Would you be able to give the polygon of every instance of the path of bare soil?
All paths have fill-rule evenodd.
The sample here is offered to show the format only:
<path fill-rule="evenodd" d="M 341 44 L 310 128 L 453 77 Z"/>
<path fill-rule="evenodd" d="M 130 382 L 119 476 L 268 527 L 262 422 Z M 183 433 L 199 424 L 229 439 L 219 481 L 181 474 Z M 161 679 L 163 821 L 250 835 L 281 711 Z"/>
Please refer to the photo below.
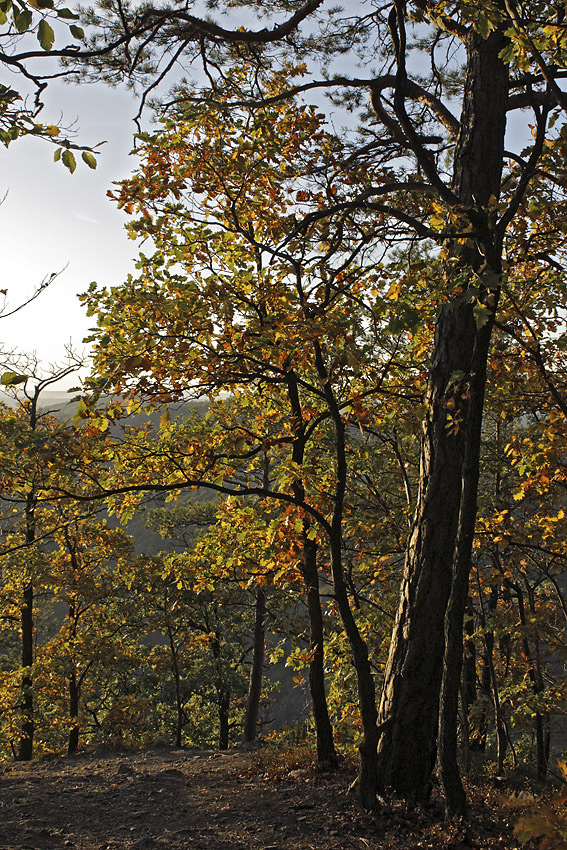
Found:
<path fill-rule="evenodd" d="M 304 769 L 281 772 L 267 767 L 256 754 L 232 749 L 224 754 L 216 752 L 155 749 L 142 753 L 100 753 L 21 764 L 9 764 L 0 769 L 0 850 L 166 850 L 332 850 L 416 850 L 517 848 L 509 823 L 515 814 L 500 810 L 496 797 L 472 788 L 473 812 L 467 828 L 443 823 L 439 802 L 424 810 L 397 804 L 380 808 L 374 813 L 361 812 L 348 788 L 354 776 L 347 769 L 335 774 L 319 774 Z"/>

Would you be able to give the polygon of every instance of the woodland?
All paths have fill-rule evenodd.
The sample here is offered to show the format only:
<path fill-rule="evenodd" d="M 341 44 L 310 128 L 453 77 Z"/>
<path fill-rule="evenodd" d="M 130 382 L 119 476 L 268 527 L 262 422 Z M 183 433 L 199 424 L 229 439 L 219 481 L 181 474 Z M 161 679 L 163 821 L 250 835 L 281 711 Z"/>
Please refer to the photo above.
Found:
<path fill-rule="evenodd" d="M 91 374 L 75 391 L 72 416 L 51 413 L 41 397 L 78 364 L 47 371 L 31 357 L 4 351 L 1 381 L 8 399 L 0 409 L 1 499 L 2 508 L 0 750 L 6 760 L 109 746 L 143 748 L 156 743 L 220 748 L 266 740 L 277 689 L 276 663 L 292 669 L 295 685 L 308 687 L 312 709 L 302 726 L 321 772 L 357 754 L 356 796 L 363 811 L 388 798 L 425 806 L 439 787 L 447 818 L 467 817 L 465 778 L 474 770 L 500 778 L 515 771 L 542 781 L 565 778 L 565 630 L 567 614 L 566 122 L 567 30 L 564 5 L 540 0 L 367 0 L 336 6 L 324 0 L 224 0 L 134 3 L 102 0 L 94 7 L 61 8 L 55 0 L 0 0 L 0 61 L 19 86 L 0 86 L 0 136 L 7 147 L 27 133 L 42 137 L 65 168 L 95 167 L 102 152 L 43 119 L 41 94 L 55 75 L 78 83 L 129 84 L 139 93 L 141 131 L 135 134 L 136 169 L 108 191 L 140 253 L 135 274 L 109 287 L 95 283 L 80 297 L 93 322 Z M 567 823 L 542 809 L 519 834 L 549 847 L 567 847 Z M 136 551 L 128 527 L 141 518 L 164 539 L 159 554 Z"/>

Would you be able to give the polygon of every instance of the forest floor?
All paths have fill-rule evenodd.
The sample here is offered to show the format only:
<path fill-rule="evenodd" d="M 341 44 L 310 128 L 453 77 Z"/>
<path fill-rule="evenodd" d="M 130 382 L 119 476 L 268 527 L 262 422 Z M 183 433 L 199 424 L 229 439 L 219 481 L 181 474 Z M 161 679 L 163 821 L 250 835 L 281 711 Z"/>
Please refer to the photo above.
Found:
<path fill-rule="evenodd" d="M 354 793 L 348 790 L 355 776 L 351 767 L 335 773 L 318 773 L 307 767 L 296 768 L 256 751 L 230 750 L 225 753 L 155 748 L 145 752 L 102 752 L 0 766 L 0 850 L 215 850 L 418 850 L 514 848 L 519 846 L 511 833 L 519 810 L 506 808 L 501 802 L 502 791 L 489 784 L 468 787 L 472 813 L 466 826 L 443 822 L 441 800 L 434 795 L 428 808 L 408 807 L 400 803 L 379 806 L 372 814 L 358 809 Z"/>

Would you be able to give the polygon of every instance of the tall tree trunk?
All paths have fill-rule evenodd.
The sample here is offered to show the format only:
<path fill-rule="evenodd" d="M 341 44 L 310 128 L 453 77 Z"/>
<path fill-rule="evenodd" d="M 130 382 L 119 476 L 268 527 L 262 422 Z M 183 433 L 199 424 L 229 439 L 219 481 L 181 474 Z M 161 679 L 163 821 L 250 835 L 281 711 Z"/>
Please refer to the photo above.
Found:
<path fill-rule="evenodd" d="M 313 714 L 315 723 L 318 765 L 323 768 L 336 768 L 338 764 L 334 743 L 333 730 L 329 716 L 325 688 L 324 657 L 324 629 L 319 587 L 319 578 L 317 564 L 317 544 L 304 534 L 304 552 L 302 568 L 307 594 L 307 601 L 310 624 L 310 633 L 311 655 L 309 671 L 309 680 Z"/>
<path fill-rule="evenodd" d="M 227 685 L 219 684 L 218 689 L 218 706 L 219 728 L 219 734 L 218 745 L 220 750 L 224 750 L 228 749 L 229 741 L 229 714 L 231 695 L 230 689 Z"/>
<path fill-rule="evenodd" d="M 440 694 L 445 650 L 445 618 L 454 578 L 460 570 L 467 571 L 470 559 L 471 527 L 475 519 L 476 484 L 472 480 L 466 506 L 462 501 L 466 478 L 479 464 L 478 447 L 471 443 L 468 450 L 466 471 L 464 467 L 466 445 L 476 431 L 468 422 L 468 415 L 478 416 L 485 376 L 473 372 L 486 361 L 490 328 L 484 335 L 479 331 L 471 299 L 458 297 L 444 305 L 437 322 L 426 398 L 427 412 L 423 428 L 418 501 L 408 547 L 403 582 L 386 671 L 379 716 L 378 776 L 380 787 L 423 800 L 429 796 L 432 771 L 436 760 Z M 488 310 L 494 306 L 492 287 L 496 288 L 501 269 L 500 249 L 493 245 L 488 210 L 491 197 L 498 198 L 500 191 L 508 90 L 508 69 L 498 58 L 505 41 L 498 31 L 485 40 L 472 29 L 467 38 L 467 69 L 460 133 L 456 144 L 453 191 L 476 225 L 469 245 L 461 251 L 457 265 L 462 287 L 463 273 L 488 272 L 490 283 L 485 288 L 475 279 Z M 451 614 L 451 632 L 462 630 L 463 610 L 466 599 L 461 588 L 455 591 Z M 448 683 L 450 704 L 458 700 L 459 681 Z"/>
<path fill-rule="evenodd" d="M 495 715 L 496 730 L 497 736 L 497 755 L 496 774 L 499 775 L 503 772 L 506 752 L 508 745 L 508 737 L 505 719 L 501 704 L 498 684 L 493 656 L 493 646 L 494 642 L 492 634 L 492 640 L 488 642 L 491 648 L 487 650 L 487 659 L 491 680 L 492 697 Z"/>
<path fill-rule="evenodd" d="M 315 542 L 308 539 L 312 523 L 305 517 L 303 523 L 303 552 L 302 571 L 306 588 L 308 609 L 310 624 L 312 656 L 310 664 L 309 681 L 316 732 L 318 765 L 332 768 L 338 763 L 334 745 L 333 732 L 328 713 L 324 677 L 324 633 L 319 588 L 319 580 L 317 566 L 317 548 Z M 305 428 L 296 373 L 291 370 L 286 375 L 288 396 L 294 418 L 294 439 L 292 451 L 292 461 L 299 466 L 304 462 L 306 441 Z M 298 504 L 304 503 L 306 495 L 303 483 L 298 479 L 292 486 Z M 335 512 L 342 509 L 342 502 L 335 501 Z"/>
<path fill-rule="evenodd" d="M 79 727 L 78 723 L 79 707 L 79 700 L 80 690 L 77 678 L 76 671 L 73 670 L 69 676 L 69 714 L 72 725 L 69 733 L 68 744 L 68 755 L 76 753 L 78 749 L 79 739 Z"/>
<path fill-rule="evenodd" d="M 480 696 L 482 700 L 482 710 L 478 713 L 475 727 L 472 734 L 471 749 L 475 752 L 485 752 L 486 748 L 488 729 L 488 705 L 492 698 L 492 655 L 494 647 L 494 632 L 487 630 L 487 619 L 484 608 L 484 604 L 481 591 L 479 613 L 483 636 L 482 667 L 480 678 Z M 498 587 L 492 586 L 488 602 L 489 616 L 496 610 L 498 602 Z"/>
<path fill-rule="evenodd" d="M 466 726 L 463 736 L 463 746 L 465 746 L 464 739 L 466 734 L 466 747 L 470 751 L 470 725 L 469 720 L 470 710 L 477 697 L 477 681 L 476 666 L 477 656 L 474 638 L 474 614 L 472 602 L 469 596 L 466 609 L 464 626 L 465 640 L 461 689 L 462 712 L 466 722 Z"/>
<path fill-rule="evenodd" d="M 21 614 L 21 630 L 22 652 L 21 656 L 23 672 L 21 686 L 22 690 L 21 705 L 23 713 L 17 759 L 23 761 L 31 760 L 33 753 L 33 741 L 35 728 L 34 717 L 32 668 L 34 658 L 33 647 L 33 617 L 34 589 L 31 581 L 24 586 Z"/>
<path fill-rule="evenodd" d="M 174 680 L 176 708 L 175 745 L 178 749 L 182 747 L 182 737 L 184 722 L 184 707 L 181 686 L 181 675 L 178 660 L 178 650 L 174 633 L 170 623 L 167 623 L 167 630 L 170 650 L 171 668 Z"/>
<path fill-rule="evenodd" d="M 529 665 L 529 676 L 532 683 L 532 691 L 537 695 L 545 691 L 545 682 L 542 673 L 537 632 L 535 636 L 533 651 L 528 638 L 526 616 L 523 592 L 520 584 L 512 586 L 516 589 L 520 621 L 524 634 L 522 641 L 524 655 Z M 534 717 L 534 727 L 536 743 L 536 756 L 537 776 L 540 781 L 546 781 L 547 773 L 549 754 L 549 716 L 546 711 L 544 716 L 537 710 Z M 535 618 L 536 612 L 535 597 L 532 589 L 526 581 L 531 616 Z"/>
<path fill-rule="evenodd" d="M 366 644 L 361 635 L 352 612 L 344 579 L 340 538 L 333 536 L 330 542 L 332 567 L 335 597 L 351 650 L 354 668 L 356 672 L 359 707 L 362 724 L 363 735 L 358 747 L 360 756 L 358 780 L 358 795 L 360 803 L 365 809 L 370 809 L 375 805 L 377 789 L 377 756 L 378 734 L 375 684 Z"/>
<path fill-rule="evenodd" d="M 332 519 L 328 532 L 334 593 L 351 651 L 357 678 L 358 701 L 363 733 L 358 747 L 360 756 L 358 783 L 358 795 L 360 804 L 369 810 L 375 805 L 377 789 L 377 751 L 378 737 L 375 683 L 366 643 L 360 632 L 352 611 L 345 581 L 342 547 L 342 535 L 344 502 L 347 480 L 347 465 L 345 424 L 332 387 L 319 343 L 315 341 L 314 346 L 316 367 L 333 425 L 334 437 L 335 471 L 336 478 Z"/>
<path fill-rule="evenodd" d="M 265 647 L 266 590 L 263 586 L 257 585 L 255 603 L 255 617 L 252 660 L 243 731 L 243 740 L 248 743 L 253 743 L 256 739 L 262 684 Z"/>
<path fill-rule="evenodd" d="M 464 816 L 466 812 L 466 797 L 459 773 L 457 754 L 458 705 L 461 681 L 463 646 L 463 621 L 468 598 L 468 584 L 471 567 L 471 556 L 477 508 L 482 417 L 486 379 L 486 366 L 493 318 L 477 331 L 470 369 L 471 378 L 468 388 L 465 434 L 466 438 L 459 520 L 453 569 L 451 591 L 445 616 L 445 646 L 440 697 L 439 744 L 439 764 L 448 816 Z"/>
<path fill-rule="evenodd" d="M 17 759 L 23 761 L 31 760 L 33 753 L 33 742 L 35 729 L 32 667 L 34 660 L 34 587 L 32 578 L 24 586 L 22 597 L 21 620 L 21 660 L 23 669 L 21 687 L 22 691 L 21 704 L 23 715 Z M 36 500 L 33 492 L 26 497 L 25 517 L 26 525 L 25 539 L 27 545 L 32 546 L 35 541 L 35 516 Z M 30 415 L 30 429 L 35 431 L 36 423 L 36 406 L 32 404 Z"/>

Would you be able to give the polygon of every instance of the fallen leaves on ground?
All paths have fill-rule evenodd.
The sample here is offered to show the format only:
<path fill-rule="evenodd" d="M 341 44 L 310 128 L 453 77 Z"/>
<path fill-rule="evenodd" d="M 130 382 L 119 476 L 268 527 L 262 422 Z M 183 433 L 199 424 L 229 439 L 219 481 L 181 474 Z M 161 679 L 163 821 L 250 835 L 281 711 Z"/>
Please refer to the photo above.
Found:
<path fill-rule="evenodd" d="M 355 775 L 349 767 L 335 773 L 319 773 L 314 770 L 268 771 L 255 753 L 235 749 L 226 752 L 156 749 L 145 752 L 107 752 L 4 765 L 0 779 L 0 850 L 208 850 L 420 850 L 518 848 L 512 832 L 517 813 L 506 810 L 493 787 L 470 786 L 471 814 L 467 824 L 444 822 L 441 800 L 434 792 L 430 806 L 422 808 L 395 802 L 379 805 L 373 813 L 358 809 L 354 795 L 348 791 Z"/>

